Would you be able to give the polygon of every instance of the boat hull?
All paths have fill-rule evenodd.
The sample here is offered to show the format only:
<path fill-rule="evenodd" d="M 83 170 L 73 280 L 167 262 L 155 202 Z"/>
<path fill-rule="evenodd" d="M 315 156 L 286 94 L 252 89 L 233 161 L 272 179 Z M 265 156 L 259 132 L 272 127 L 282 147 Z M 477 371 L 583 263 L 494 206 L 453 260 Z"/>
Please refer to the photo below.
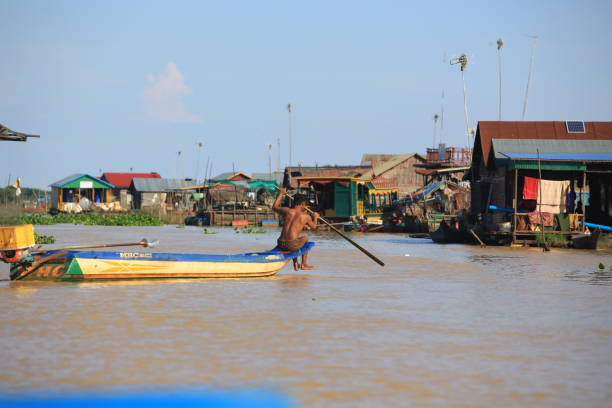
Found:
<path fill-rule="evenodd" d="M 76 281 L 89 280 L 179 278 L 227 278 L 262 277 L 274 275 L 284 267 L 290 260 L 307 252 L 313 247 L 315 243 L 308 243 L 298 251 L 287 252 L 276 249 L 264 252 L 229 255 L 174 254 L 164 253 L 112 252 L 91 252 L 69 251 L 49 253 L 35 257 L 26 262 L 11 265 L 11 279 Z"/>
<path fill-rule="evenodd" d="M 450 226 L 443 220 L 440 224 L 438 229 L 432 232 L 429 232 L 429 236 L 434 242 L 439 243 L 460 243 L 465 242 L 465 238 L 462 233 L 458 230 Z"/>
<path fill-rule="evenodd" d="M 582 234 L 572 237 L 572 246 L 577 249 L 597 249 L 597 245 L 600 234 L 600 229 L 596 229 L 590 234 Z"/>

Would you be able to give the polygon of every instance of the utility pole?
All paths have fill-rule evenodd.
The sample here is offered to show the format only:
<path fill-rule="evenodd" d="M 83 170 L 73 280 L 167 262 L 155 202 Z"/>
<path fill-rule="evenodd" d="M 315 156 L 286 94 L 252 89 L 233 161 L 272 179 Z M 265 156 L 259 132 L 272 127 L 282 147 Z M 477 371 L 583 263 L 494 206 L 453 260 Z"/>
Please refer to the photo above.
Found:
<path fill-rule="evenodd" d="M 289 121 L 289 166 L 292 166 L 292 106 L 290 102 L 287 106 Z"/>
<path fill-rule="evenodd" d="M 200 159 L 201 149 L 203 145 L 203 143 L 202 142 L 198 142 L 197 145 L 198 149 L 197 156 L 197 160 L 195 176 L 196 184 L 197 184 L 199 173 Z"/>
<path fill-rule="evenodd" d="M 468 64 L 468 59 L 466 54 L 462 54 L 457 58 L 451 59 L 450 64 L 452 65 L 459 64 L 461 69 L 461 75 L 463 87 L 464 105 L 464 110 L 466 130 L 466 134 L 468 143 L 468 147 L 471 145 L 468 114 L 467 101 L 466 88 L 464 74 L 465 69 Z"/>
<path fill-rule="evenodd" d="M 535 55 L 536 45 L 538 40 L 538 36 L 531 36 L 532 40 L 533 40 L 531 57 L 530 60 L 528 76 L 527 84 L 525 94 L 523 109 L 522 115 L 522 119 L 524 122 L 526 113 L 527 106 L 528 94 L 530 86 L 532 71 L 533 63 Z"/>
<path fill-rule="evenodd" d="M 272 179 L 272 157 L 271 159 L 272 144 L 269 144 L 268 147 L 268 163 L 269 177 L 271 181 Z"/>
<path fill-rule="evenodd" d="M 439 118 L 439 116 L 437 113 L 433 115 L 434 126 L 433 131 L 433 143 L 432 147 L 435 148 L 436 146 L 436 138 L 437 126 L 437 122 Z"/>
<path fill-rule="evenodd" d="M 281 138 L 282 137 L 278 136 L 277 141 L 277 171 L 281 172 Z"/>
<path fill-rule="evenodd" d="M 501 48 L 502 48 L 504 44 L 501 38 L 499 38 L 496 43 L 497 45 L 498 55 L 498 59 L 499 81 L 499 113 L 498 117 L 500 122 L 502 119 L 502 69 Z"/>
<path fill-rule="evenodd" d="M 181 155 L 181 151 L 178 151 L 177 156 L 176 166 L 175 171 L 175 178 L 179 178 L 179 167 Z"/>

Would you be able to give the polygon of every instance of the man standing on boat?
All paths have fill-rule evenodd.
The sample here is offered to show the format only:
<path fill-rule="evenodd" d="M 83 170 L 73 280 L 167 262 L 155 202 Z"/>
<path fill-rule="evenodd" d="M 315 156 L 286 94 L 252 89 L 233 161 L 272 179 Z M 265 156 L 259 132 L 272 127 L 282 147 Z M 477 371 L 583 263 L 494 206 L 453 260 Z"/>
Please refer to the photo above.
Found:
<path fill-rule="evenodd" d="M 281 203 L 282 197 L 286 195 L 286 188 L 281 188 L 279 193 L 276 198 L 272 207 L 275 212 L 282 216 L 284 221 L 280 237 L 277 241 L 278 247 L 285 251 L 295 251 L 301 249 L 309 239 L 301 234 L 305 227 L 316 230 L 319 214 L 314 212 L 312 216 L 306 212 L 306 197 L 298 195 L 293 198 L 294 204 L 294 208 L 281 207 Z M 307 263 L 308 252 L 302 256 L 302 262 L 300 265 L 296 257 L 293 260 L 294 271 L 299 269 L 308 270 L 315 268 Z"/>

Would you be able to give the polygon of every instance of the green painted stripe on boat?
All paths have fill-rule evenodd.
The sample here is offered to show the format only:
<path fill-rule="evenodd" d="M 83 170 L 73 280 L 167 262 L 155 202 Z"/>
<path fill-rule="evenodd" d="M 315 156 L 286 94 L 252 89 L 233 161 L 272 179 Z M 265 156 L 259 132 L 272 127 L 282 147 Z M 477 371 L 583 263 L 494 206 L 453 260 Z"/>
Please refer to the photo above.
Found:
<path fill-rule="evenodd" d="M 62 279 L 83 279 L 83 273 L 77 259 L 73 258 L 70 262 L 70 263 L 66 271 L 62 277 Z"/>

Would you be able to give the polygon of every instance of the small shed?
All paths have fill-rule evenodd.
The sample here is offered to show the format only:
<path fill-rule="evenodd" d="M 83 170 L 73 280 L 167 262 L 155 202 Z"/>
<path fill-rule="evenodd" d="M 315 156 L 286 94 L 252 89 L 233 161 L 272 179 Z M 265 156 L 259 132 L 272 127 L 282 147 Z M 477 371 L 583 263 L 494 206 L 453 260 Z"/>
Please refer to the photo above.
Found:
<path fill-rule="evenodd" d="M 139 209 L 146 207 L 161 207 L 165 209 L 182 210 L 191 210 L 195 201 L 193 194 L 198 186 L 197 181 L 190 179 L 141 178 L 133 178 L 129 189 L 133 197 L 134 208 Z"/>
<path fill-rule="evenodd" d="M 111 204 L 113 201 L 112 190 L 114 186 L 107 182 L 87 174 L 73 174 L 58 181 L 50 185 L 52 189 L 52 203 L 51 208 L 57 210 L 70 212 L 90 209 L 90 203 L 92 207 Z M 80 209 L 75 206 L 79 205 Z"/>

